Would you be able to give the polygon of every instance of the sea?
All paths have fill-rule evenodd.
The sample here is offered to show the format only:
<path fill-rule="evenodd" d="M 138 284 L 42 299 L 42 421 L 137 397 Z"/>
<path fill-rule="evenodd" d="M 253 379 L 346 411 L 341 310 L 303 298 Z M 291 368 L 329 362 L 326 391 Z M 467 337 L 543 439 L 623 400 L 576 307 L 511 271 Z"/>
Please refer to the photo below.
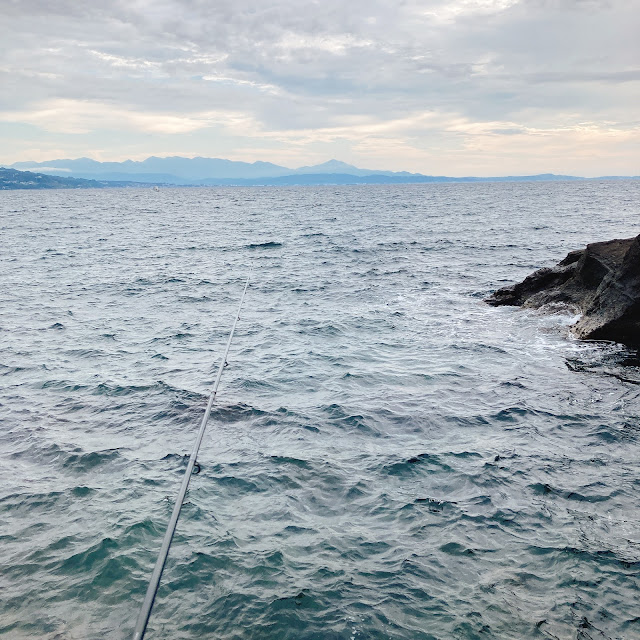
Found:
<path fill-rule="evenodd" d="M 148 627 L 146 640 L 446 640 L 499 639 L 626 640 L 640 638 L 640 359 L 638 353 L 613 343 L 575 340 L 569 328 L 577 318 L 568 309 L 534 310 L 487 306 L 484 297 L 592 242 L 640 234 L 640 181 L 604 181 L 244 188 L 121 189 L 0 192 L 0 637 L 15 640 L 130 639 L 247 277 L 252 273 L 222 379 Z"/>

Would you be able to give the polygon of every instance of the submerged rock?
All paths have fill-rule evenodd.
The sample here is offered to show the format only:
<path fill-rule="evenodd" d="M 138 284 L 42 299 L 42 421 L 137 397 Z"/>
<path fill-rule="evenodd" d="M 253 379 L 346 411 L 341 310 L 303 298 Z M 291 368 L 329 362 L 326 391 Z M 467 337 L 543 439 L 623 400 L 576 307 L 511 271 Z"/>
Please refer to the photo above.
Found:
<path fill-rule="evenodd" d="M 583 314 L 579 321 L 572 327 L 573 332 L 581 339 L 611 340 L 640 348 L 640 236 L 632 238 L 614 240 L 589 244 L 585 249 L 571 252 L 554 267 L 539 269 L 520 283 L 497 290 L 485 301 L 493 306 L 512 305 L 533 308 L 561 304 Z"/>

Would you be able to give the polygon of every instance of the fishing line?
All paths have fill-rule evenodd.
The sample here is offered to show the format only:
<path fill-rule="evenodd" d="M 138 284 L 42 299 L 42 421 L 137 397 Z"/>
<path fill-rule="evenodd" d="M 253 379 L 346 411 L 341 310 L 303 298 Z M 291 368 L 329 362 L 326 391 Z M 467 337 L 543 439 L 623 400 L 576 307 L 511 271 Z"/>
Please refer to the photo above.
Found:
<path fill-rule="evenodd" d="M 139 640 L 143 639 L 158 589 L 186 492 L 195 466 L 200 470 L 200 466 L 196 461 L 197 456 L 217 392 L 223 370 L 227 365 L 227 358 L 251 275 L 251 268 L 240 299 L 237 313 L 230 332 L 224 353 L 208 402 L 200 427 L 180 488 L 162 544 L 134 630 L 133 640 Z"/>

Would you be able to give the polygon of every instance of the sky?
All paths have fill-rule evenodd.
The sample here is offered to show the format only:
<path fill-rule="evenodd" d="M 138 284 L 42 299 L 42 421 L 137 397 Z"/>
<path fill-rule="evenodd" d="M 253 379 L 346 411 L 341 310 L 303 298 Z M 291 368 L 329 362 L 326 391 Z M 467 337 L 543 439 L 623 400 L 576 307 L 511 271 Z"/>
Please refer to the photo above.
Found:
<path fill-rule="evenodd" d="M 585 176 L 640 175 L 640 0 L 101 0 L 0 0 L 0 163 L 82 157 L 112 161 L 174 155 L 269 161 L 291 167 L 320 163 L 333 158 L 365 168 L 457 176 L 523 175 L 547 172 Z"/>

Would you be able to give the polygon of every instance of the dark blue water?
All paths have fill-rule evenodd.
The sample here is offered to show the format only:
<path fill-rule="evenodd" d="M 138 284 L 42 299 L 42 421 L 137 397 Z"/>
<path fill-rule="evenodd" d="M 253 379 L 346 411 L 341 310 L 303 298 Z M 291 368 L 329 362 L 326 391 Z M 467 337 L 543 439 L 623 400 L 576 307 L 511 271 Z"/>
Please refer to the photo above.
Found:
<path fill-rule="evenodd" d="M 203 470 L 192 480 L 147 638 L 251 640 L 463 639 L 492 638 L 630 639 L 640 637 L 640 370 L 637 355 L 613 344 L 577 342 L 567 332 L 572 316 L 485 306 L 482 297 L 589 242 L 640 233 L 640 182 L 614 182 L 245 189 L 117 190 L 0 193 L 0 636 L 17 640 L 129 638 L 229 330 L 249 263 L 254 273 L 199 461 Z"/>

